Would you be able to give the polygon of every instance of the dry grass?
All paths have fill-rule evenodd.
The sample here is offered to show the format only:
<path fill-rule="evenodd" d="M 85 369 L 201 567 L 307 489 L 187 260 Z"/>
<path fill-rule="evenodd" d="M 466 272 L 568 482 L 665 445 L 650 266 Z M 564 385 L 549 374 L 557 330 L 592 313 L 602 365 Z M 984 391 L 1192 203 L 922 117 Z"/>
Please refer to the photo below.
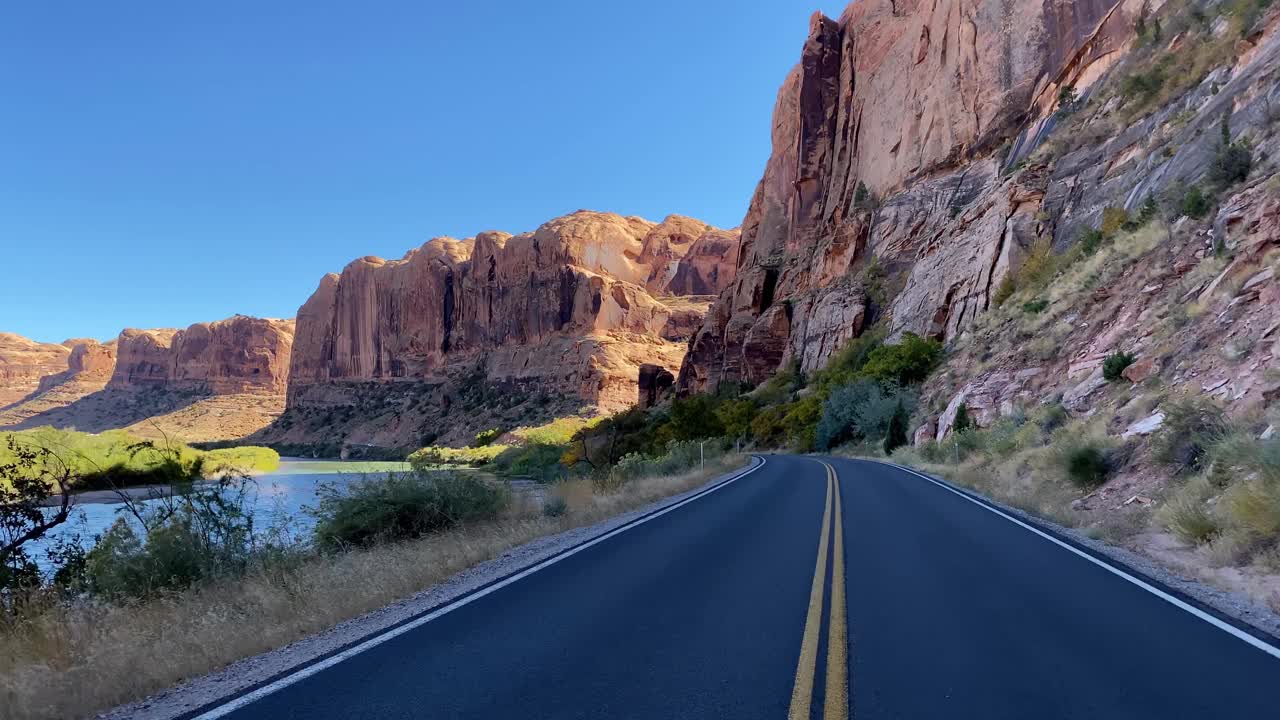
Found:
<path fill-rule="evenodd" d="M 499 522 L 447 532 L 411 542 L 376 547 L 370 550 L 316 557 L 261 570 L 239 580 L 205 586 L 132 606 L 55 604 L 0 628 L 0 705 L 7 720 L 83 717 L 215 670 L 240 659 L 277 648 L 416 593 L 533 539 L 591 524 L 693 488 L 745 461 L 741 456 L 729 456 L 709 464 L 705 472 L 636 480 L 616 492 L 596 493 L 588 480 L 568 482 L 553 490 L 567 501 L 568 511 L 558 518 L 545 518 L 529 502 L 519 503 Z"/>

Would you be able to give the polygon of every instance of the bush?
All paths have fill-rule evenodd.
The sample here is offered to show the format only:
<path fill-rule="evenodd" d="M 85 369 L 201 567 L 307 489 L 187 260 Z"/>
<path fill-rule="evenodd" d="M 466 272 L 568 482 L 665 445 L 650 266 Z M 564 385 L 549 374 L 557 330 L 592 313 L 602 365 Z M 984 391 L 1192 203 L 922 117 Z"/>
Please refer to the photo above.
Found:
<path fill-rule="evenodd" d="M 678 440 L 692 440 L 723 436 L 726 430 L 716 412 L 717 408 L 715 400 L 708 395 L 695 395 L 689 397 L 676 399 L 671 405 L 670 424 L 672 436 Z"/>
<path fill-rule="evenodd" d="M 1110 382 L 1114 382 L 1120 380 L 1125 369 L 1134 363 L 1136 359 L 1134 355 L 1123 351 L 1118 351 L 1109 355 L 1105 358 L 1102 366 L 1104 379 Z"/>
<path fill-rule="evenodd" d="M 119 517 L 83 559 L 84 584 L 95 594 L 112 599 L 143 598 L 162 591 L 182 589 L 203 581 L 242 574 L 251 562 L 255 549 L 253 519 L 245 503 L 247 484 L 243 479 L 228 479 L 209 486 L 181 488 L 177 494 L 158 499 L 144 505 L 130 505 L 135 515 Z"/>
<path fill-rule="evenodd" d="M 1203 399 L 1189 398 L 1169 405 L 1165 410 L 1165 420 L 1154 439 L 1154 455 L 1158 462 L 1174 466 L 1177 472 L 1198 471 L 1205 468 L 1211 451 L 1227 434 L 1230 428 L 1222 409 Z"/>
<path fill-rule="evenodd" d="M 908 444 L 907 431 L 909 416 L 900 398 L 890 421 L 883 445 L 884 450 L 886 455 L 892 455 L 896 449 Z"/>
<path fill-rule="evenodd" d="M 609 484 L 617 486 L 640 478 L 669 476 L 682 474 L 700 466 L 702 459 L 711 460 L 724 454 L 727 447 L 724 443 L 715 441 L 670 441 L 664 454 L 651 456 L 634 453 L 623 457 L 611 470 L 608 477 Z"/>
<path fill-rule="evenodd" d="M 943 353 L 941 344 L 937 340 L 921 338 L 913 333 L 905 333 L 900 343 L 878 347 L 869 352 L 862 373 L 869 377 L 903 386 L 923 382 L 942 360 Z"/>
<path fill-rule="evenodd" d="M 971 429 L 973 424 L 968 411 L 967 403 L 961 402 L 957 408 L 952 425 L 952 431 L 956 433 L 961 433 Z"/>
<path fill-rule="evenodd" d="M 1029 314 L 1038 314 L 1047 308 L 1049 304 L 1049 301 L 1044 299 L 1036 299 L 1023 303 L 1022 308 L 1023 311 Z"/>
<path fill-rule="evenodd" d="M 1232 485 L 1224 493 L 1220 504 L 1233 526 L 1243 530 L 1246 535 L 1252 538 L 1273 541 L 1280 535 L 1280 484 L 1260 477 L 1254 477 Z"/>
<path fill-rule="evenodd" d="M 1073 484 L 1083 489 L 1092 489 L 1104 483 L 1110 473 L 1109 450 L 1104 444 L 1088 439 L 1074 439 L 1055 449 L 1053 458 L 1065 477 Z"/>
<path fill-rule="evenodd" d="M 534 443 L 526 445 L 508 448 L 494 458 L 491 464 L 497 472 L 507 476 L 527 477 L 545 483 L 564 477 L 566 470 L 560 459 L 565 455 L 564 446 L 541 443 Z"/>
<path fill-rule="evenodd" d="M 1241 142 L 1220 146 L 1210 167 L 1209 176 L 1214 185 L 1222 190 L 1247 179 L 1252 166 L 1253 159 L 1251 150 Z"/>
<path fill-rule="evenodd" d="M 469 447 L 478 448 L 487 446 L 493 443 L 502 433 L 501 429 L 494 428 L 492 429 L 484 430 L 476 434 Z"/>
<path fill-rule="evenodd" d="M 851 384 L 835 389 L 823 404 L 815 432 L 815 446 L 821 451 L 854 440 L 883 438 L 888 430 L 897 407 L 905 402 L 905 408 L 914 406 L 914 398 L 900 388 L 869 379 L 862 379 Z"/>
<path fill-rule="evenodd" d="M 411 539 L 464 524 L 496 518 L 508 501 L 506 489 L 471 475 L 450 471 L 419 472 L 391 473 L 381 477 L 367 477 L 343 487 L 331 484 L 320 486 L 318 506 L 310 511 L 316 520 L 314 539 L 318 548 L 343 549 Z"/>
<path fill-rule="evenodd" d="M 1127 213 L 1123 208 L 1113 207 L 1105 207 L 1102 213 L 1102 220 L 1099 230 L 1103 237 L 1110 238 L 1123 229 L 1129 224 L 1129 218 Z"/>
<path fill-rule="evenodd" d="M 1181 214 L 1194 219 L 1198 219 L 1204 217 L 1208 212 L 1211 206 L 1210 200 L 1203 192 L 1197 184 L 1188 188 L 1182 198 L 1180 206 Z"/>
<path fill-rule="evenodd" d="M 490 462 L 507 450 L 510 446 L 490 444 L 482 447 L 472 448 L 426 447 L 412 453 L 406 459 L 415 471 L 428 471 L 438 467 L 452 465 L 478 467 Z"/>
<path fill-rule="evenodd" d="M 1176 491 L 1156 513 L 1156 521 L 1185 542 L 1196 544 L 1206 543 L 1218 535 L 1221 529 L 1216 519 L 1211 515 L 1206 500 L 1212 495 L 1213 489 L 1205 478 L 1197 478 Z"/>

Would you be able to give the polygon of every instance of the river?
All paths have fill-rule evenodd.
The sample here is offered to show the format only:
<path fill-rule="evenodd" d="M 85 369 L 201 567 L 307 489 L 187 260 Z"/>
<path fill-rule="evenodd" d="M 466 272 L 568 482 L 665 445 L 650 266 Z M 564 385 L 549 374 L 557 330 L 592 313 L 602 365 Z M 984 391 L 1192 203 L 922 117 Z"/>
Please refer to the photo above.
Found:
<path fill-rule="evenodd" d="M 368 474 L 407 470 L 408 463 L 312 460 L 295 458 L 282 458 L 278 470 L 253 477 L 247 486 L 246 509 L 253 513 L 256 527 L 286 526 L 294 534 L 305 535 L 310 529 L 313 520 L 303 509 L 316 503 L 318 486 L 327 483 L 342 485 Z M 68 522 L 56 528 L 29 548 L 32 557 L 45 571 L 50 568 L 46 550 L 60 539 L 79 536 L 81 543 L 87 548 L 120 517 L 128 515 L 124 505 L 106 493 L 94 493 L 92 502 L 78 501 Z M 156 500 L 141 500 L 143 506 Z"/>

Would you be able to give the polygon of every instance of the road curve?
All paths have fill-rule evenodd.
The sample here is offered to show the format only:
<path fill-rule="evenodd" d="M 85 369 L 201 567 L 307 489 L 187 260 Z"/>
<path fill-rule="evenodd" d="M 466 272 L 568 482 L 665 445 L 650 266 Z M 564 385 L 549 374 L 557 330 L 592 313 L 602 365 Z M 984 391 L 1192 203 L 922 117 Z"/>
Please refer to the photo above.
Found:
<path fill-rule="evenodd" d="M 245 720 L 296 718 L 886 718 L 1273 718 L 1280 659 L 1128 580 L 929 480 L 887 465 L 846 459 L 769 456 L 762 468 L 694 501 L 631 528 L 311 675 L 283 681 L 265 697 L 197 710 L 191 717 Z"/>

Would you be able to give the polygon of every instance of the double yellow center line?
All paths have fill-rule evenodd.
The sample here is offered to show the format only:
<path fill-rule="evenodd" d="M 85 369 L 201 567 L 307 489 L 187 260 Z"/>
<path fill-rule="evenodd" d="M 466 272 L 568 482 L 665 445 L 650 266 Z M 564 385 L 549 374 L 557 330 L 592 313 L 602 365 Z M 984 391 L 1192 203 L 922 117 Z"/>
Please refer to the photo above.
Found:
<path fill-rule="evenodd" d="M 820 461 L 827 471 L 827 492 L 815 571 L 789 712 L 789 720 L 810 720 L 823 610 L 829 550 L 832 564 L 831 600 L 827 625 L 827 656 L 823 716 L 824 720 L 843 720 L 848 717 L 848 683 L 846 606 L 841 502 L 836 473 L 828 463 Z"/>

